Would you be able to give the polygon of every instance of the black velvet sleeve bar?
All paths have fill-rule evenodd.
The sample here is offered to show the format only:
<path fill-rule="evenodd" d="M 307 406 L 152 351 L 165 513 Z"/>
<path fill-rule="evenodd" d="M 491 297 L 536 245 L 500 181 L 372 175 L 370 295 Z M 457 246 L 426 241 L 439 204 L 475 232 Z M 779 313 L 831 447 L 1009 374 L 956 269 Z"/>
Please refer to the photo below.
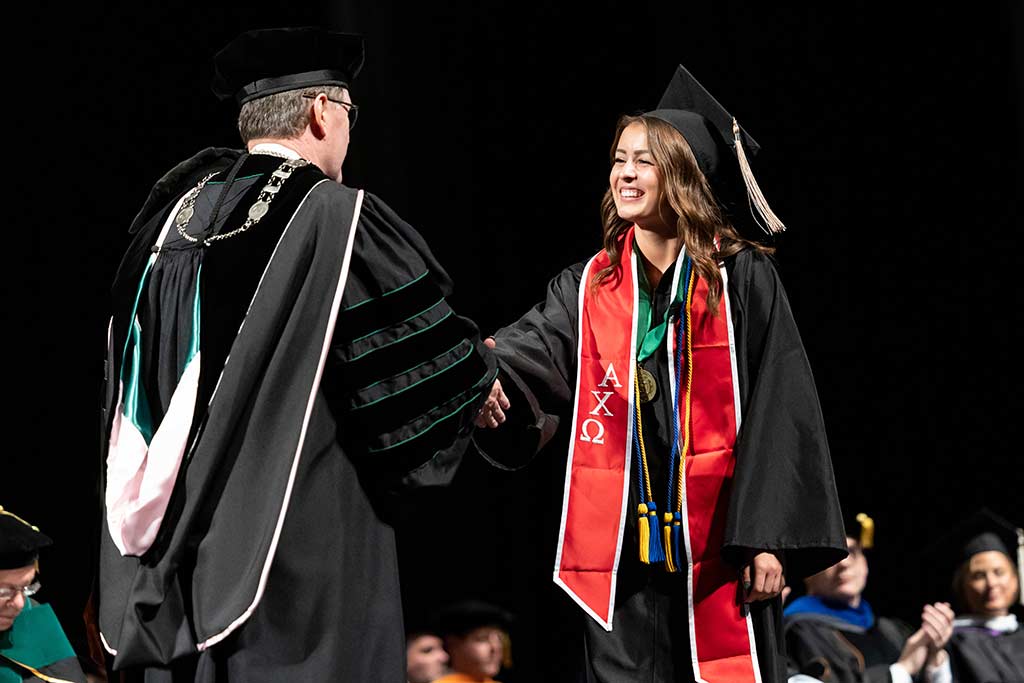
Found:
<path fill-rule="evenodd" d="M 333 340 L 328 374 L 323 385 L 342 426 L 342 438 L 349 453 L 364 466 L 403 486 L 447 483 L 453 475 L 472 430 L 472 421 L 498 373 L 493 355 L 480 341 L 476 324 L 454 312 L 447 302 L 453 288 L 449 277 L 431 253 L 421 236 L 378 199 L 367 193 L 364 199 L 349 275 Z"/>

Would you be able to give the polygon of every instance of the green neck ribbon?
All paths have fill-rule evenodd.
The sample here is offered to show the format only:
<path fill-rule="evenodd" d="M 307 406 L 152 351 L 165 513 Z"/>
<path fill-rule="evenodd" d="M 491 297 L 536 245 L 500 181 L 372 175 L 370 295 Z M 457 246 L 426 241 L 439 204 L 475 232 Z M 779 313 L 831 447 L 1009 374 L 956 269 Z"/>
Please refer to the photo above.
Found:
<path fill-rule="evenodd" d="M 638 307 L 637 316 L 637 361 L 645 360 L 654 354 L 658 348 L 662 346 L 669 326 L 668 320 L 671 310 L 678 308 L 682 301 L 684 287 L 680 277 L 676 284 L 672 303 L 667 307 L 661 319 L 656 326 L 652 327 L 652 302 L 653 292 L 646 275 L 642 257 L 634 242 L 634 248 L 637 254 Z"/>

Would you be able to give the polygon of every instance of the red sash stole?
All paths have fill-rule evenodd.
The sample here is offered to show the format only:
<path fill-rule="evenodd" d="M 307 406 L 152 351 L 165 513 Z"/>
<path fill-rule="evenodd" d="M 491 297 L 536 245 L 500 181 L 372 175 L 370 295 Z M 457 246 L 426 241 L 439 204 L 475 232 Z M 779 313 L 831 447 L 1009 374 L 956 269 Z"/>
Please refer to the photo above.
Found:
<path fill-rule="evenodd" d="M 708 283 L 698 277 L 691 311 L 693 374 L 691 393 L 691 446 L 685 460 L 683 516 L 686 521 L 686 560 L 689 579 L 691 650 L 696 652 L 695 679 L 709 682 L 760 681 L 751 620 L 741 615 L 738 601 L 741 594 L 737 570 L 724 561 L 721 554 L 735 461 L 733 452 L 738 426 L 738 387 L 736 383 L 734 346 L 727 290 L 724 286 L 716 317 L 707 308 Z M 674 353 L 675 337 L 669 339 L 670 353 Z M 727 274 L 724 267 L 720 271 L 726 286 Z"/>
<path fill-rule="evenodd" d="M 586 265 L 580 285 L 576 404 L 573 421 L 554 580 L 589 614 L 610 631 L 615 589 L 614 577 L 618 567 L 628 496 L 630 451 L 632 440 L 633 383 L 635 370 L 636 306 L 637 287 L 635 267 L 626 266 L 603 282 L 596 291 L 589 284 L 593 274 L 610 264 L 608 254 L 603 250 Z M 634 264 L 631 229 L 623 244 L 622 264 Z"/>
<path fill-rule="evenodd" d="M 626 518 L 633 431 L 636 331 L 637 266 L 631 229 L 624 238 L 620 273 L 607 278 L 596 291 L 589 286 L 593 274 L 611 262 L 603 250 L 587 264 L 580 283 L 576 405 L 573 420 L 554 581 L 607 630 L 611 631 L 617 571 Z M 685 548 L 679 548 L 680 570 L 687 572 L 691 648 L 695 678 L 710 683 L 760 680 L 750 619 L 740 615 L 738 573 L 720 557 L 734 464 L 733 450 L 738 424 L 738 399 L 727 294 L 722 296 L 717 317 L 706 308 L 707 284 L 698 278 L 691 310 L 693 373 L 691 392 L 690 447 L 686 453 L 682 508 Z M 685 358 L 678 413 L 685 416 Z M 673 359 L 678 327 L 667 335 L 668 352 Z M 661 511 L 665 511 L 664 490 L 655 493 Z M 675 264 L 678 278 L 684 266 L 684 253 Z"/>

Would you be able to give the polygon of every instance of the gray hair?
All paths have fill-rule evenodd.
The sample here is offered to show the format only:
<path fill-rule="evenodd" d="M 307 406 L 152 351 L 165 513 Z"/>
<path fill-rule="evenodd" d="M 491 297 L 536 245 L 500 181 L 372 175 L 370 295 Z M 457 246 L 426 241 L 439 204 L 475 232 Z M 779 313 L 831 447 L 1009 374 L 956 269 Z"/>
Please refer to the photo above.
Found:
<path fill-rule="evenodd" d="M 242 106 L 238 118 L 238 127 L 243 143 L 247 144 L 250 140 L 266 138 L 287 139 L 298 137 L 308 124 L 308 109 L 311 103 L 304 95 L 315 95 L 322 93 L 335 100 L 342 100 L 346 87 L 329 85 L 315 88 L 306 88 L 286 91 L 249 101 Z"/>

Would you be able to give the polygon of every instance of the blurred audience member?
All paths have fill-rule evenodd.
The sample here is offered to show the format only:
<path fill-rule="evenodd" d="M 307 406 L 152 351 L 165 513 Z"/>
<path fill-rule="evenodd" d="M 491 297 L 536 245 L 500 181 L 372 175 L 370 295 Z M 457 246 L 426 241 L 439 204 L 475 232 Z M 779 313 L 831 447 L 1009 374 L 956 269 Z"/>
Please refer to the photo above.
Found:
<path fill-rule="evenodd" d="M 960 683 L 1024 682 L 1024 634 L 1017 617 L 1009 611 L 1020 603 L 1021 565 L 1024 559 L 1024 531 L 988 510 L 982 510 L 971 517 L 954 532 L 955 543 L 952 550 L 958 563 L 953 580 L 954 599 L 959 616 L 954 622 L 954 631 L 949 644 L 954 680 Z M 1014 564 L 1011 548 L 1016 551 L 1018 566 Z"/>
<path fill-rule="evenodd" d="M 511 614 L 494 605 L 479 601 L 464 601 L 450 606 L 442 611 L 439 618 L 440 628 L 444 638 L 444 644 L 450 658 L 451 673 L 439 679 L 437 683 L 495 683 L 495 677 L 503 667 L 510 667 L 509 632 L 512 620 Z"/>
<path fill-rule="evenodd" d="M 40 588 L 38 555 L 40 550 L 53 542 L 36 527 L 0 507 L 0 682 L 39 681 L 85 683 L 86 679 L 75 653 L 67 639 L 52 609 L 30 599 Z"/>
<path fill-rule="evenodd" d="M 784 611 L 784 628 L 788 653 L 798 671 L 828 683 L 909 683 L 915 679 L 929 683 L 948 683 L 952 680 L 949 659 L 944 648 L 952 633 L 953 611 L 947 603 L 928 604 L 923 609 L 921 627 L 913 633 L 902 623 L 883 617 L 876 617 L 870 605 L 862 596 L 868 577 L 868 562 L 864 552 L 873 546 L 874 522 L 862 512 L 847 523 L 847 545 L 850 556 L 833 567 L 805 579 L 807 594 L 793 601 Z"/>
<path fill-rule="evenodd" d="M 432 683 L 446 674 L 449 658 L 441 638 L 433 629 L 418 629 L 408 632 L 406 637 L 407 649 L 407 677 L 408 683 Z"/>

